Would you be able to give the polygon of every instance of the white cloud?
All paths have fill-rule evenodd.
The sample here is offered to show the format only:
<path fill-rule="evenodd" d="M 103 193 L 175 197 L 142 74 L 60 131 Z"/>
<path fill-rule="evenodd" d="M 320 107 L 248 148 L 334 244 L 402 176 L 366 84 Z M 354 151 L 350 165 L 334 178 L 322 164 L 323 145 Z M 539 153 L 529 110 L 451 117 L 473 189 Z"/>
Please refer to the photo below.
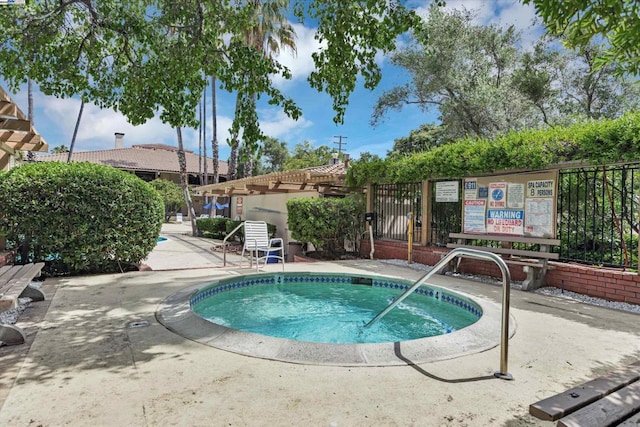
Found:
<path fill-rule="evenodd" d="M 284 140 L 289 141 L 302 134 L 304 130 L 313 126 L 314 123 L 301 116 L 297 121 L 287 116 L 282 110 L 270 109 L 265 109 L 260 111 L 261 116 L 263 117 L 260 121 L 260 125 L 262 130 L 265 135 Z"/>
<path fill-rule="evenodd" d="M 297 54 L 295 54 L 289 49 L 282 49 L 279 54 L 275 58 L 279 63 L 287 67 L 290 71 L 292 75 L 291 80 L 287 80 L 278 75 L 273 77 L 273 82 L 276 87 L 283 87 L 292 82 L 306 79 L 310 73 L 314 70 L 315 66 L 312 58 L 312 54 L 320 50 L 320 43 L 314 38 L 316 30 L 312 28 L 308 28 L 301 24 L 295 23 L 291 24 L 296 32 L 296 48 Z"/>

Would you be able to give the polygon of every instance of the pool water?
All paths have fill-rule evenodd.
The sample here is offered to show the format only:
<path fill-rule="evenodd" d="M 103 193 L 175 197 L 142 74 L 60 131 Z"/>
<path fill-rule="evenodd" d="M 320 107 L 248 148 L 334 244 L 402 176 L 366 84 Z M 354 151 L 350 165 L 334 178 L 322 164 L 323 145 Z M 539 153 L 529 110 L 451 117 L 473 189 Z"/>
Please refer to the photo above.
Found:
<path fill-rule="evenodd" d="M 199 297 L 190 305 L 195 313 L 211 322 L 242 331 L 301 341 L 323 343 L 378 343 L 404 341 L 450 333 L 474 323 L 479 319 L 480 313 L 460 300 L 446 297 L 443 292 L 430 290 L 433 297 L 425 296 L 426 292 L 411 295 L 371 327 L 364 330 L 364 325 L 404 291 L 396 285 L 391 288 L 366 284 L 340 283 L 316 283 L 309 281 L 277 280 L 269 284 L 233 286 L 231 290 L 207 293 L 205 298 Z"/>

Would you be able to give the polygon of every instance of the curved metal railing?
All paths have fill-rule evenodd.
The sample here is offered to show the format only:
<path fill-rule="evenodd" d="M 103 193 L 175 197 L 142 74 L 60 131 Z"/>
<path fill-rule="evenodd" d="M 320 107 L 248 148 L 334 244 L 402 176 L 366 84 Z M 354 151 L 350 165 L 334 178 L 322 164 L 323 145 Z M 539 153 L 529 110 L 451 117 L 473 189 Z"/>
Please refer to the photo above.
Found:
<path fill-rule="evenodd" d="M 464 248 L 458 248 L 451 251 L 445 256 L 428 272 L 419 279 L 399 297 L 396 299 L 364 326 L 364 328 L 368 328 L 373 325 L 429 279 L 436 274 L 450 261 L 461 256 L 492 261 L 497 264 L 501 271 L 503 280 L 501 337 L 500 371 L 494 373 L 495 376 L 502 379 L 511 380 L 514 378 L 507 372 L 508 357 L 509 319 L 510 289 L 511 278 L 509 270 L 504 260 L 494 253 L 486 252 L 474 249 Z"/>

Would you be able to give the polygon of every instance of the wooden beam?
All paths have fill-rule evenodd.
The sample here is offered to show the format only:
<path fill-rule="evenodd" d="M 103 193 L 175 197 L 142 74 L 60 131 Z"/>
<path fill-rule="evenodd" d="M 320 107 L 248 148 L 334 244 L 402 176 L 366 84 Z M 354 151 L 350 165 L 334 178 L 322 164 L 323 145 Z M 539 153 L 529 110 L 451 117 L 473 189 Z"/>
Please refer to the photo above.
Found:
<path fill-rule="evenodd" d="M 7 153 L 0 151 L 0 171 L 9 169 L 8 168 L 8 167 L 11 156 Z"/>
<path fill-rule="evenodd" d="M 6 116 L 17 117 L 17 111 L 18 109 L 16 105 L 10 102 L 6 101 L 0 101 L 0 116 Z"/>
<path fill-rule="evenodd" d="M 4 143 L 0 140 L 0 150 L 8 154 L 9 155 L 15 156 L 16 152 L 15 149 L 8 145 Z"/>
<path fill-rule="evenodd" d="M 25 120 L 9 118 L 0 118 L 0 130 L 10 130 L 28 132 L 33 132 L 30 120 Z"/>

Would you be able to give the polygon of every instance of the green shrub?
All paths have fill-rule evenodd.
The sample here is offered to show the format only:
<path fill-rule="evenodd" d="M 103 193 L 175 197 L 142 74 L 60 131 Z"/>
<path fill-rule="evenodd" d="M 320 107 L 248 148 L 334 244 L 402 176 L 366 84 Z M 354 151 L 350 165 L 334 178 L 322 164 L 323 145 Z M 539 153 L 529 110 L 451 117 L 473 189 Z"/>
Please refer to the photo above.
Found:
<path fill-rule="evenodd" d="M 640 156 L 640 112 L 630 112 L 617 119 L 593 120 L 574 124 L 570 126 L 533 130 L 513 131 L 490 140 L 481 138 L 466 138 L 406 157 L 390 157 L 381 162 L 377 159 L 353 162 L 347 174 L 347 184 L 362 187 L 368 183 L 397 182 L 414 182 L 432 178 L 458 178 L 466 176 L 512 169 L 539 170 L 561 162 L 580 160 L 596 165 L 609 162 L 636 161 Z"/>
<path fill-rule="evenodd" d="M 292 199 L 287 202 L 288 220 L 288 227 L 291 232 L 293 239 L 303 243 L 310 242 L 328 258 L 337 258 L 345 253 L 344 245 L 345 239 L 356 242 L 359 236 L 364 229 L 364 204 L 361 198 L 355 197 L 340 198 L 308 198 Z"/>
<path fill-rule="evenodd" d="M 203 233 L 204 237 L 208 237 L 218 239 L 222 239 L 226 236 L 227 230 L 227 222 L 230 220 L 227 218 L 196 218 L 196 224 L 199 231 Z"/>
<path fill-rule="evenodd" d="M 238 220 L 234 220 L 228 219 L 226 223 L 226 233 L 227 235 L 231 233 L 234 229 L 240 225 L 243 221 Z M 239 241 L 244 244 L 244 232 L 243 228 L 238 229 L 230 239 Z"/>
<path fill-rule="evenodd" d="M 178 212 L 185 203 L 185 196 L 181 186 L 171 181 L 164 179 L 156 179 L 150 182 L 150 184 L 160 195 L 162 197 L 164 205 L 164 217 L 165 222 L 169 222 L 170 218 Z"/>
<path fill-rule="evenodd" d="M 36 162 L 15 168 L 0 177 L 0 228 L 6 231 L 8 244 L 13 249 L 20 249 L 21 262 L 36 261 L 46 261 L 45 273 L 51 275 L 116 272 L 131 268 L 142 261 L 156 245 L 163 219 L 164 205 L 160 195 L 149 185 L 134 175 L 111 167 L 87 163 Z"/>

